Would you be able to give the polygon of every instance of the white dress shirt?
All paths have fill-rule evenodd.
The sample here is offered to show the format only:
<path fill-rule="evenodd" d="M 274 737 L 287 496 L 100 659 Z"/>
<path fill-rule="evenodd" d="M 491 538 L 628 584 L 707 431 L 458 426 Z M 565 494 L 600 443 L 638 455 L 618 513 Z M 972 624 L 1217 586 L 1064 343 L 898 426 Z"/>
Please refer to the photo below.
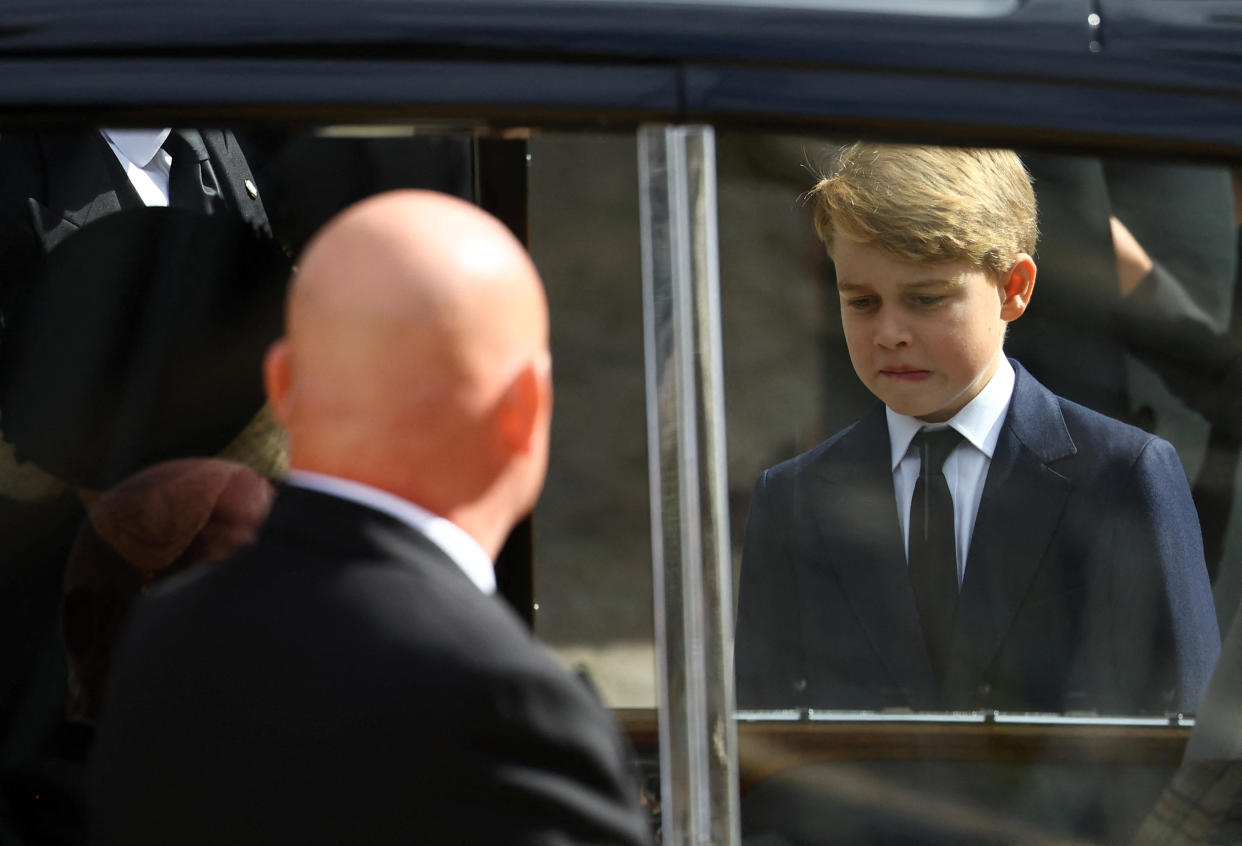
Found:
<path fill-rule="evenodd" d="M 411 527 L 429 539 L 449 557 L 484 594 L 494 594 L 496 590 L 494 565 L 489 555 L 473 537 L 452 522 L 398 496 L 362 483 L 333 476 L 301 470 L 290 470 L 284 483 L 352 501 L 390 515 Z"/>
<path fill-rule="evenodd" d="M 954 514 L 958 585 L 964 578 L 970 541 L 989 467 L 1012 396 L 1015 379 L 1013 367 L 1002 353 L 996 372 L 981 392 L 946 423 L 929 424 L 886 408 L 897 511 L 908 561 L 909 545 L 909 512 L 921 462 L 917 450 L 911 448 L 912 439 L 921 428 L 935 429 L 951 427 L 964 437 L 946 459 L 943 470 L 954 505 Z"/>
<path fill-rule="evenodd" d="M 171 156 L 161 148 L 171 130 L 165 129 L 99 129 L 101 134 L 122 166 L 143 203 L 147 206 L 167 206 L 169 202 L 169 180 Z"/>

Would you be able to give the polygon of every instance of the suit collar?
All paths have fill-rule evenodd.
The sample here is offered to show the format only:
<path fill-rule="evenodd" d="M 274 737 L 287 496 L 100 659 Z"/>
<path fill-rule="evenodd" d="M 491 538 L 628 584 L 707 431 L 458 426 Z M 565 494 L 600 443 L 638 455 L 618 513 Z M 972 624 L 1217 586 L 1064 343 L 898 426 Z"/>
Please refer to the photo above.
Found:
<path fill-rule="evenodd" d="M 1058 398 L 1040 383 L 1016 361 L 1011 359 L 1015 374 L 1014 393 L 1006 419 L 1005 425 L 1021 443 L 1043 462 L 1052 462 L 1074 454 L 1077 450 L 1062 415 Z"/>
<path fill-rule="evenodd" d="M 100 131 L 108 142 L 130 162 L 140 168 L 148 167 L 159 151 L 170 133 L 170 128 L 161 129 L 101 129 Z"/>
<path fill-rule="evenodd" d="M 473 591 L 478 589 L 443 549 L 426 536 L 392 515 L 360 503 L 326 493 L 283 483 L 278 487 L 276 497 L 257 543 L 263 543 L 277 536 L 291 537 L 344 562 L 371 557 L 376 559 L 398 561 L 410 566 L 422 566 L 421 561 L 431 564 L 433 569 Z"/>
<path fill-rule="evenodd" d="M 285 482 L 288 486 L 305 488 L 351 501 L 388 514 L 401 521 L 433 542 L 458 566 L 483 593 L 490 595 L 496 592 L 494 565 L 490 557 L 474 538 L 452 522 L 394 494 L 351 480 L 307 471 L 291 470 Z"/>

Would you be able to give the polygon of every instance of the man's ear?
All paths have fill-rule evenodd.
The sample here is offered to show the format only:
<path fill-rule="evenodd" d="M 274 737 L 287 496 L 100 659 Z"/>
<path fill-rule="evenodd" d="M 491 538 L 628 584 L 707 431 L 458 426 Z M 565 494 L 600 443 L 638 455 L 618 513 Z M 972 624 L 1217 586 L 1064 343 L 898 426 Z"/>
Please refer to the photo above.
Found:
<path fill-rule="evenodd" d="M 1019 253 L 1014 263 L 1004 276 L 1001 287 L 1001 317 L 1006 323 L 1015 320 L 1024 313 L 1030 302 L 1036 278 L 1036 266 L 1031 256 L 1025 253 Z"/>
<path fill-rule="evenodd" d="M 497 406 L 497 419 L 501 436 L 507 449 L 513 453 L 528 453 L 535 447 L 547 424 L 551 408 L 551 379 L 550 356 L 544 351 L 528 361 L 517 373 L 502 396 Z"/>
<path fill-rule="evenodd" d="M 283 338 L 278 340 L 269 348 L 263 363 L 263 375 L 265 390 L 268 402 L 276 419 L 286 425 L 289 418 L 292 394 L 292 373 L 288 342 Z"/>

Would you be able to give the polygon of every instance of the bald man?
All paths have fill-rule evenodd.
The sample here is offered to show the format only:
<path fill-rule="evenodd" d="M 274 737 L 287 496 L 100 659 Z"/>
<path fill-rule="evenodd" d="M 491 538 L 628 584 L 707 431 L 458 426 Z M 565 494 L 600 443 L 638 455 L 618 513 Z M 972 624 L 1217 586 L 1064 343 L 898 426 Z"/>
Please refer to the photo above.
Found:
<path fill-rule="evenodd" d="M 118 656 L 101 724 L 92 780 L 92 842 L 138 844 L 636 844 L 649 842 L 621 740 L 605 709 L 542 649 L 494 593 L 492 562 L 511 526 L 532 509 L 545 475 L 552 398 L 546 303 L 538 276 L 523 248 L 496 219 L 461 201 L 424 191 L 381 194 L 345 210 L 307 244 L 290 290 L 284 338 L 268 353 L 264 374 L 270 404 L 288 432 L 291 472 L 256 543 L 228 563 L 172 581 L 140 602 Z"/>

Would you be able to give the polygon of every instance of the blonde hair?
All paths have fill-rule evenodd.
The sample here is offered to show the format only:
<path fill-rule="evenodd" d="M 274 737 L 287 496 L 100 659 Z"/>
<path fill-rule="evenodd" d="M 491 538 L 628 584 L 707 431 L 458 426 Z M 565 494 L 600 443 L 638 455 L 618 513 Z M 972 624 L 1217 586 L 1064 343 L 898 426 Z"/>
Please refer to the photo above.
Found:
<path fill-rule="evenodd" d="M 921 264 L 965 260 L 999 278 L 1009 269 L 1019 253 L 1033 254 L 1038 235 L 1036 202 L 1029 175 L 1019 158 L 1012 150 L 900 145 L 858 142 L 839 150 L 831 174 L 821 179 L 807 195 L 814 205 L 815 230 L 831 256 L 836 233 L 855 242 L 874 244 L 897 259 Z"/>

